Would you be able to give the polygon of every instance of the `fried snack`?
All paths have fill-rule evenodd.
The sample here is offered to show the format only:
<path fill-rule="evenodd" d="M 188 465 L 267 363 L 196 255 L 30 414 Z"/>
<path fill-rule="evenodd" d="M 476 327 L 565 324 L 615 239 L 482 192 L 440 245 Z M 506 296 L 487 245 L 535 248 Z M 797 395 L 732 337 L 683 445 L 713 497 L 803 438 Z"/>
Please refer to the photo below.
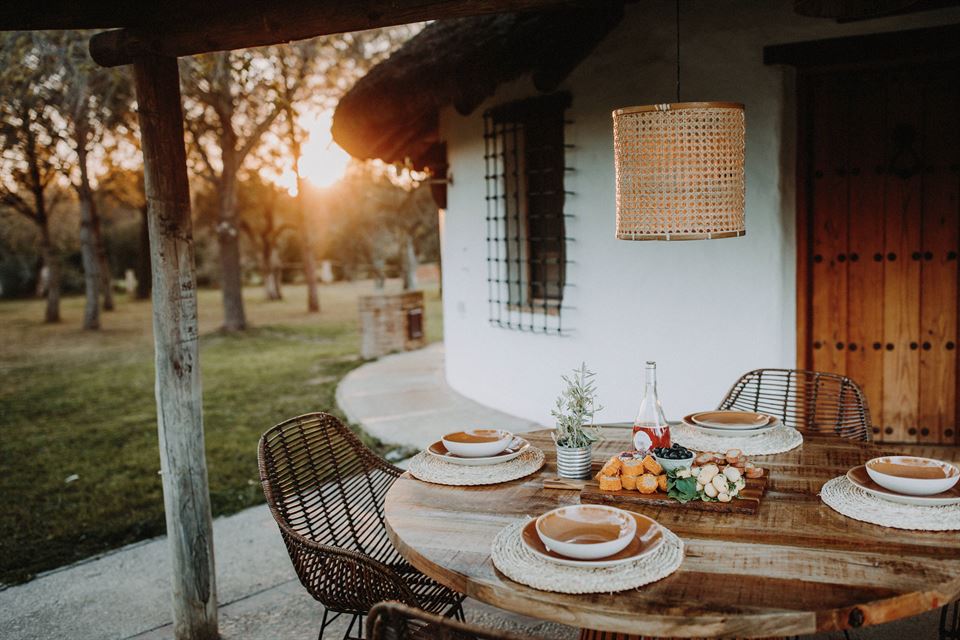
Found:
<path fill-rule="evenodd" d="M 694 462 L 695 466 L 704 466 L 713 462 L 714 458 L 713 453 L 702 453 L 697 455 Z"/>
<path fill-rule="evenodd" d="M 646 473 L 639 477 L 637 481 L 637 490 L 643 494 L 651 494 L 657 492 L 658 484 L 657 476 L 651 473 Z"/>
<path fill-rule="evenodd" d="M 620 476 L 621 483 L 624 490 L 635 490 L 637 486 L 638 475 L 625 475 Z"/>
<path fill-rule="evenodd" d="M 661 474 L 657 476 L 658 486 L 659 490 L 666 493 L 668 491 L 667 482 L 667 474 Z"/>
<path fill-rule="evenodd" d="M 619 456 L 613 456 L 604 464 L 600 471 L 600 476 L 616 476 L 620 473 L 622 462 Z"/>
<path fill-rule="evenodd" d="M 725 454 L 725 460 L 727 464 L 735 465 L 739 460 L 742 455 L 742 451 L 739 449 L 729 449 Z"/>
<path fill-rule="evenodd" d="M 629 460 L 624 460 L 621 469 L 622 475 L 627 476 L 637 476 L 642 475 L 645 471 L 643 459 L 631 459 Z"/>
<path fill-rule="evenodd" d="M 643 467 L 651 474 L 655 476 L 660 474 L 664 471 L 661 466 L 652 455 L 648 455 L 643 458 Z"/>
<path fill-rule="evenodd" d="M 762 477 L 764 474 L 764 469 L 756 466 L 748 462 L 745 466 L 744 471 L 744 475 L 748 478 L 754 479 Z"/>
<path fill-rule="evenodd" d="M 615 476 L 600 475 L 599 480 L 599 487 L 601 491 L 618 491 L 623 489 L 620 476 L 614 475 Z"/>

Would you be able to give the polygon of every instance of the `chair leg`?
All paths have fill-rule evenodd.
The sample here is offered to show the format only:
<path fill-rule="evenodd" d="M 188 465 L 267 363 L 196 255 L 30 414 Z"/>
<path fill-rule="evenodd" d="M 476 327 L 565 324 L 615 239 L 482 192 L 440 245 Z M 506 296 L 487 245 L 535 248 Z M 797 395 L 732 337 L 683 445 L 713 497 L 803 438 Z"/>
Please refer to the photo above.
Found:
<path fill-rule="evenodd" d="M 960 640 L 960 601 L 955 601 L 941 608 L 939 635 L 939 640 Z"/>
<path fill-rule="evenodd" d="M 324 640 L 324 635 L 327 628 L 330 625 L 341 616 L 344 612 L 335 612 L 332 616 L 330 611 L 324 607 L 320 630 L 318 636 L 318 640 Z M 352 618 L 350 623 L 344 635 L 343 640 L 363 640 L 362 636 L 363 632 L 363 623 L 361 619 L 359 626 L 359 636 L 356 638 L 351 638 L 350 633 L 353 627 L 361 616 L 356 613 Z"/>
<path fill-rule="evenodd" d="M 343 640 L 364 640 L 363 636 L 364 632 L 364 617 L 359 614 L 354 614 L 352 617 L 349 625 L 343 636 Z M 357 635 L 352 637 L 351 633 L 355 623 L 357 626 Z"/>

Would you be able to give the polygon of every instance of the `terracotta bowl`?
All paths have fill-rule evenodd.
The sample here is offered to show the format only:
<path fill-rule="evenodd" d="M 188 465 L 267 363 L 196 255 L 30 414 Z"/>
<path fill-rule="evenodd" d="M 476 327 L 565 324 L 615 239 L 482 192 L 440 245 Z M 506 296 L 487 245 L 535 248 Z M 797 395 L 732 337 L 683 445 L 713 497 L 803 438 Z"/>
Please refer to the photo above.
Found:
<path fill-rule="evenodd" d="M 906 495 L 925 496 L 937 494 L 949 490 L 960 481 L 960 468 L 950 463 L 934 459 L 911 456 L 885 456 L 870 460 L 866 464 L 867 473 L 874 482 L 889 490 Z"/>
<path fill-rule="evenodd" d="M 471 429 L 452 433 L 442 436 L 441 440 L 448 451 L 455 455 L 463 457 L 474 458 L 495 456 L 508 448 L 513 439 L 513 433 L 504 430 L 494 429 Z"/>
<path fill-rule="evenodd" d="M 600 505 L 572 505 L 552 510 L 540 516 L 536 522 L 536 532 L 547 549 L 566 557 L 584 560 L 591 560 L 608 557 L 623 550 L 635 537 L 637 525 L 636 519 L 628 512 L 612 507 Z"/>

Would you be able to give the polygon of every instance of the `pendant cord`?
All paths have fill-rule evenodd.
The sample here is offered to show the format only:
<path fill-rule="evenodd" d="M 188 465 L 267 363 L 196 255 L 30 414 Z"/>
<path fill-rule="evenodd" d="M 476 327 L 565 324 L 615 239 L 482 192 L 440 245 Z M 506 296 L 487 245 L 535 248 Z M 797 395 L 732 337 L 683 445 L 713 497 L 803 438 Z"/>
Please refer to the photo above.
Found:
<path fill-rule="evenodd" d="M 680 75 L 680 0 L 676 0 L 675 6 L 676 26 L 676 99 L 679 104 L 681 95 L 680 88 L 680 83 L 681 79 Z"/>

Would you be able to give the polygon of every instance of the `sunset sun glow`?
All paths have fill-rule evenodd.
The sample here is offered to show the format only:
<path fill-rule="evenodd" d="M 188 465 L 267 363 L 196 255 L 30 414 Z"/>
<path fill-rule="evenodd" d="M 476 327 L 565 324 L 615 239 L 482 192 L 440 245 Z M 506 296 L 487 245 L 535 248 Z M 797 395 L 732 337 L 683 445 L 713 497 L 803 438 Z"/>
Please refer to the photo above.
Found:
<path fill-rule="evenodd" d="M 338 145 L 334 142 L 330 133 L 331 123 L 330 114 L 323 114 L 317 115 L 311 114 L 304 117 L 301 121 L 303 128 L 308 134 L 308 138 L 302 149 L 302 154 L 299 164 L 301 175 L 313 185 L 319 187 L 329 187 L 342 177 L 351 157 Z"/>
<path fill-rule="evenodd" d="M 330 131 L 331 125 L 331 115 L 327 113 L 306 113 L 300 119 L 300 124 L 307 137 L 302 146 L 299 167 L 301 176 L 312 185 L 319 188 L 326 188 L 337 182 L 344 174 L 351 158 L 332 138 Z M 293 195 L 297 194 L 296 176 L 288 163 L 286 170 L 270 179 Z"/>

